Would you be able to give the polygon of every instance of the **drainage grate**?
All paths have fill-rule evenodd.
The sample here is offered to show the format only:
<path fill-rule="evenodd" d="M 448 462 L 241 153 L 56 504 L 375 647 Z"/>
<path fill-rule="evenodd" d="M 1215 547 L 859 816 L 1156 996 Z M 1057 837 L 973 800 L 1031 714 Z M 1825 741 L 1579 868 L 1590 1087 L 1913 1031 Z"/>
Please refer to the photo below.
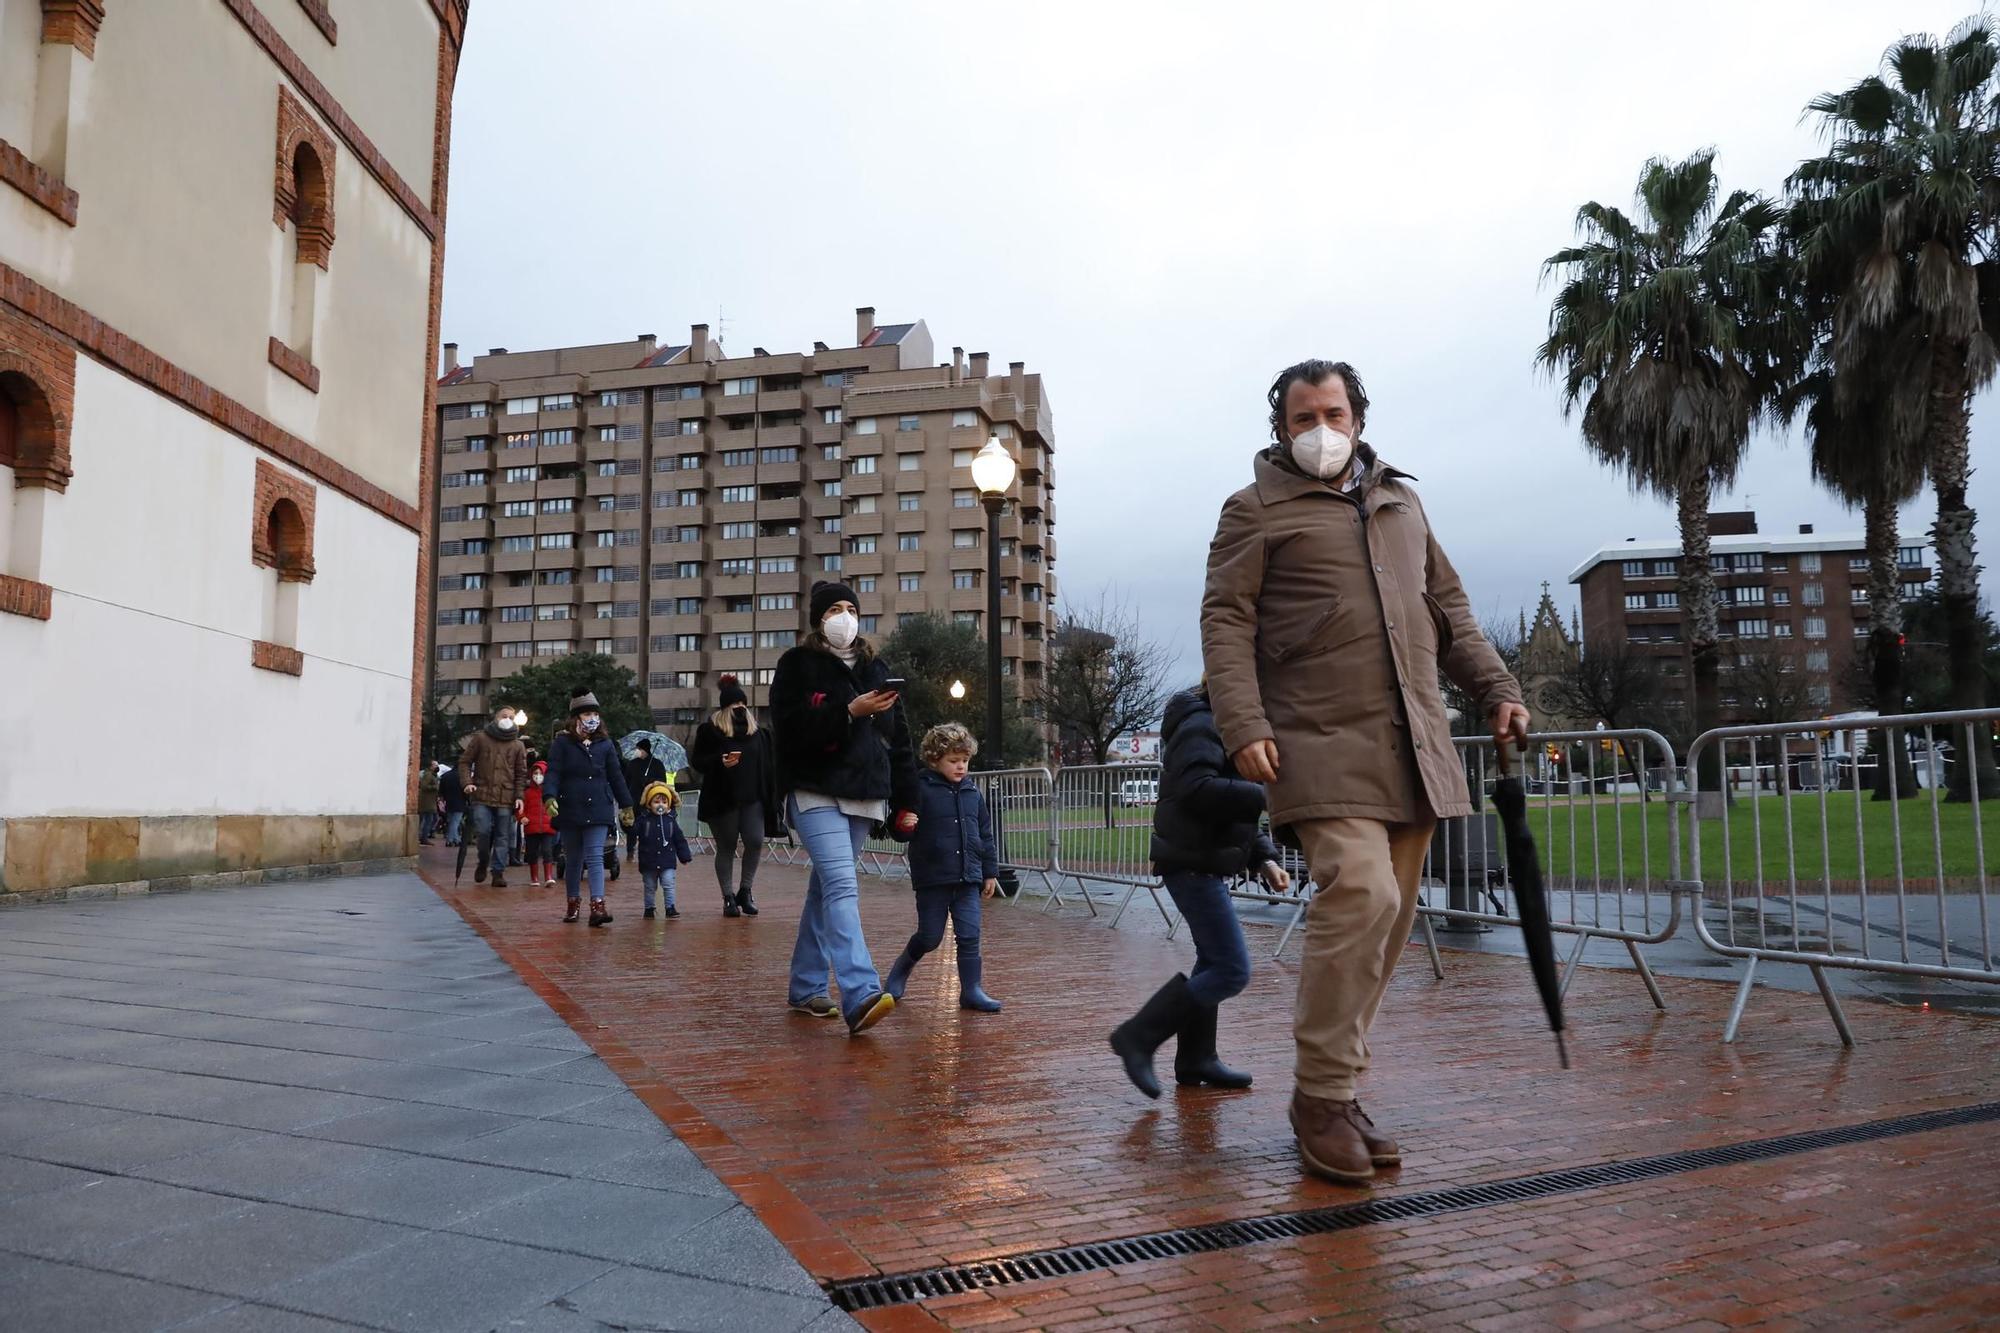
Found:
<path fill-rule="evenodd" d="M 1069 1276 L 1144 1261 L 1171 1258 L 1536 1199 L 1723 1166 L 1747 1164 L 1800 1153 L 2000 1120 L 2000 1101 L 1753 1141 L 1555 1171 L 1493 1182 L 1362 1201 L 1323 1208 L 1192 1227 L 1066 1247 L 1030 1251 L 979 1262 L 833 1283 L 827 1287 L 832 1302 L 843 1311 L 857 1312 L 994 1287 Z"/>

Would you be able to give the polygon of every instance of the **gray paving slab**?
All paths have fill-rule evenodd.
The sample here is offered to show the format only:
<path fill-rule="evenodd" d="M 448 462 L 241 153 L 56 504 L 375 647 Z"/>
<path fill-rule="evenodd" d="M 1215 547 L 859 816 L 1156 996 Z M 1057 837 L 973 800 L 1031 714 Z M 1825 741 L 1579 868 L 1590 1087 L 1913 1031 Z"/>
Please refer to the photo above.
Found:
<path fill-rule="evenodd" d="M 56 1331 L 147 1329 L 321 1333 L 335 1329 L 827 1329 L 854 1328 L 752 1215 L 446 905 L 410 875 L 30 907 L 0 916 L 0 1307 L 7 1325 Z"/>

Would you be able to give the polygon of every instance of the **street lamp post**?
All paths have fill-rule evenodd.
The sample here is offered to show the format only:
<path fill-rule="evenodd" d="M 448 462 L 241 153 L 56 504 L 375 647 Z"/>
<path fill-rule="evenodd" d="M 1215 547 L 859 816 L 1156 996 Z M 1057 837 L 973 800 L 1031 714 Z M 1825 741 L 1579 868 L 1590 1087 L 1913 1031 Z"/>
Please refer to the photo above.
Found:
<path fill-rule="evenodd" d="M 986 748 L 989 768 L 1000 769 L 1006 767 L 1003 738 L 1000 559 L 1000 516 L 1017 474 L 1017 465 L 995 434 L 972 460 L 971 472 L 987 514 L 987 649 Z M 1000 876 L 1001 889 L 1011 896 L 1018 892 L 1018 879 L 1004 867 Z M 996 831 L 1001 823 L 1000 810 L 993 811 Z"/>

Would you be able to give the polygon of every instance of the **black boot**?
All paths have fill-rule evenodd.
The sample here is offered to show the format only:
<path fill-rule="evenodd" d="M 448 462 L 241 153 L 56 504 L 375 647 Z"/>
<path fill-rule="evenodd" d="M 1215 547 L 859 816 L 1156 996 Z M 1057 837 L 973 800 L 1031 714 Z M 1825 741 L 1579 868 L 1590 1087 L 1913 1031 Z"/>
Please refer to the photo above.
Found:
<path fill-rule="evenodd" d="M 741 915 L 735 895 L 725 892 L 723 896 L 724 906 L 723 915 L 728 918 L 735 918 Z"/>
<path fill-rule="evenodd" d="M 920 947 L 922 935 L 913 934 L 903 951 L 894 962 L 884 981 L 884 990 L 901 1003 L 910 973 L 925 954 Z"/>
<path fill-rule="evenodd" d="M 982 989 L 983 967 L 979 936 L 957 938 L 957 958 L 961 987 L 961 1008 L 986 1013 L 1001 1012 L 1002 1003 L 988 994 Z"/>
<path fill-rule="evenodd" d="M 1136 1088 L 1151 1098 L 1159 1098 L 1161 1090 L 1153 1069 L 1153 1053 L 1169 1037 L 1179 1031 L 1191 1002 L 1185 975 L 1177 973 L 1147 1001 L 1134 1016 L 1114 1030 L 1109 1039 L 1111 1047 L 1124 1063 L 1126 1073 Z"/>
<path fill-rule="evenodd" d="M 1179 1085 L 1189 1087 L 1207 1086 L 1232 1089 L 1249 1088 L 1252 1083 L 1252 1076 L 1223 1064 L 1217 1056 L 1217 1030 L 1218 1008 L 1208 1005 L 1192 1004 L 1179 1028 L 1174 1074 Z"/>
<path fill-rule="evenodd" d="M 735 902 L 740 912 L 745 916 L 759 916 L 759 910 L 753 902 L 751 888 L 745 887 L 736 894 Z"/>

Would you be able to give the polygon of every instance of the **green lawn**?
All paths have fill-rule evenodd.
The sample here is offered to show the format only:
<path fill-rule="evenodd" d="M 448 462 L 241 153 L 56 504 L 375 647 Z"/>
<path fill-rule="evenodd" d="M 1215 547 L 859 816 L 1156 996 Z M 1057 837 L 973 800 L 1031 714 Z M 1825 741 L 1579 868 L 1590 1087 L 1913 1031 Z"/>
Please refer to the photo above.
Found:
<path fill-rule="evenodd" d="M 1890 804 L 1862 796 L 1858 810 L 1852 791 L 1737 797 L 1727 819 L 1727 871 L 1725 877 L 1724 820 L 1701 820 L 1702 879 L 1719 887 L 1729 877 L 1741 888 L 1761 877 L 1767 893 L 1788 891 L 1795 873 L 1800 892 L 1820 888 L 1830 876 L 1835 892 L 1852 891 L 1864 863 L 1871 891 L 1895 885 L 1896 844 Z M 1667 803 L 1626 798 L 1575 801 L 1530 799 L 1530 817 L 1545 872 L 1552 882 L 1581 887 L 1664 882 L 1669 876 Z M 1939 800 L 1936 810 L 1940 838 L 1933 838 L 1930 792 L 1900 801 L 1904 882 L 1928 890 L 1938 877 L 1940 840 L 1947 888 L 1976 888 L 1979 862 L 1973 807 Z M 1059 824 L 1064 864 L 1145 874 L 1150 843 L 1150 808 L 1113 810 L 1113 827 L 1106 828 L 1102 811 L 1063 811 Z M 1033 865 L 1045 855 L 1047 828 L 1039 811 L 1011 810 L 1006 813 L 1006 848 L 1009 859 Z M 1981 803 L 1985 859 L 1996 890 L 2000 890 L 2000 799 Z M 1682 876 L 1692 877 L 1692 861 L 1684 856 Z"/>

